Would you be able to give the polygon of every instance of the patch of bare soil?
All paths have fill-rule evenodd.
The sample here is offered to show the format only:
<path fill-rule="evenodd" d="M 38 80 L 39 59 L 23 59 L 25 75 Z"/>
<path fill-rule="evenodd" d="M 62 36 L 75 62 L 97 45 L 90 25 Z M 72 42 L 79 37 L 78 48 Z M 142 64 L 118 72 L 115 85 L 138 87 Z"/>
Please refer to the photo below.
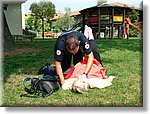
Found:
<path fill-rule="evenodd" d="M 27 47 L 18 47 L 14 50 L 9 51 L 5 52 L 4 51 L 4 56 L 10 55 L 9 56 L 20 54 L 27 53 L 28 53 L 40 51 L 40 49 L 35 48 L 33 48 L 29 47 L 31 48 Z"/>

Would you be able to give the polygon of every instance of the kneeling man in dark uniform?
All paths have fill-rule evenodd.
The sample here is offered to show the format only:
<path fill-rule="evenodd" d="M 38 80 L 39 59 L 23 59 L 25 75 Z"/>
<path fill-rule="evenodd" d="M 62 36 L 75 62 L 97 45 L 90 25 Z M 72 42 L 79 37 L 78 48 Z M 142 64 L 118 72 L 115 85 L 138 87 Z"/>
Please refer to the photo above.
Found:
<path fill-rule="evenodd" d="M 88 75 L 88 73 L 92 65 L 94 57 L 93 54 L 91 47 L 89 44 L 88 40 L 84 34 L 77 31 L 69 31 L 59 36 L 56 42 L 55 47 L 54 53 L 55 65 L 56 71 L 59 76 L 60 82 L 63 85 L 65 82 L 64 75 L 63 77 L 63 72 L 64 72 L 71 67 L 71 61 L 73 56 L 73 63 L 74 65 L 83 60 L 84 54 L 88 55 L 89 57 L 88 61 L 87 66 L 84 72 L 84 75 Z"/>

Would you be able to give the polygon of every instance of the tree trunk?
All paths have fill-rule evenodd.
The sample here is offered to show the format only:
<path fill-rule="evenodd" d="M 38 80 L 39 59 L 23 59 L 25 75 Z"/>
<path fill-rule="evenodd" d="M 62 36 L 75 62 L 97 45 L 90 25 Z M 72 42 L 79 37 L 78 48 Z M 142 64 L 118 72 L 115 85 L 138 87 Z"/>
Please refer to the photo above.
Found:
<path fill-rule="evenodd" d="M 44 19 L 42 17 L 42 37 L 44 41 Z"/>

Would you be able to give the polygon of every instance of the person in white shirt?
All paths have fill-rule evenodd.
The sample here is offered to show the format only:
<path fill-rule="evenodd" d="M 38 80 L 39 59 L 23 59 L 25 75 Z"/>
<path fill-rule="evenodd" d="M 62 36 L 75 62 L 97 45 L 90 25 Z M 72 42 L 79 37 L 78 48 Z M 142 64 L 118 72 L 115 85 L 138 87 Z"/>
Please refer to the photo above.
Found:
<path fill-rule="evenodd" d="M 100 55 L 96 47 L 96 44 L 93 34 L 91 27 L 90 27 L 87 25 L 85 25 L 84 32 L 84 34 L 88 40 L 90 45 L 95 59 L 100 62 L 101 65 L 103 66 L 100 56 Z"/>

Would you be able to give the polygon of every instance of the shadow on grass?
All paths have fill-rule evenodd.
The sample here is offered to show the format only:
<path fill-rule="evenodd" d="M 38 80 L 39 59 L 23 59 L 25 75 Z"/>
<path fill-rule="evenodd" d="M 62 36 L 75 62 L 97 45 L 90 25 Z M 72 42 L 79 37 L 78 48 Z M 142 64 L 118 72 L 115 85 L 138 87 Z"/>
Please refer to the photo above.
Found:
<path fill-rule="evenodd" d="M 23 42 L 17 42 L 17 47 L 32 47 L 41 49 L 40 51 L 36 52 L 31 52 L 12 55 L 5 56 L 3 60 L 3 78 L 5 83 L 7 79 L 8 79 L 10 75 L 15 74 L 17 76 L 24 74 L 31 75 L 36 75 L 39 69 L 40 68 L 44 65 L 45 65 L 46 62 L 53 63 L 53 55 L 55 40 L 53 42 L 53 40 L 51 41 L 45 41 Z"/>

